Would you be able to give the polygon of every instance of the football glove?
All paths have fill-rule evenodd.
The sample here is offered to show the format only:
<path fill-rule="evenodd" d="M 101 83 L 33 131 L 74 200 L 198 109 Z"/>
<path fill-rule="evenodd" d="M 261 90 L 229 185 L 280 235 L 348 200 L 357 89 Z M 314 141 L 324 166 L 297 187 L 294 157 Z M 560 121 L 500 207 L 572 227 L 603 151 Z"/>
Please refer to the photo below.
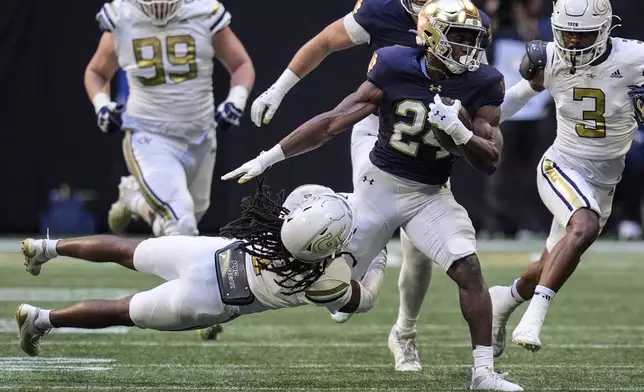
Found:
<path fill-rule="evenodd" d="M 240 125 L 240 121 L 243 114 L 243 110 L 236 107 L 234 103 L 229 101 L 223 101 L 219 106 L 215 114 L 215 120 L 217 124 L 216 131 L 225 131 L 232 127 L 237 127 Z"/>
<path fill-rule="evenodd" d="M 97 124 L 101 132 L 108 134 L 120 131 L 122 126 L 122 115 L 125 110 L 124 105 L 114 102 L 110 102 L 110 103 L 100 108 L 97 114 Z"/>

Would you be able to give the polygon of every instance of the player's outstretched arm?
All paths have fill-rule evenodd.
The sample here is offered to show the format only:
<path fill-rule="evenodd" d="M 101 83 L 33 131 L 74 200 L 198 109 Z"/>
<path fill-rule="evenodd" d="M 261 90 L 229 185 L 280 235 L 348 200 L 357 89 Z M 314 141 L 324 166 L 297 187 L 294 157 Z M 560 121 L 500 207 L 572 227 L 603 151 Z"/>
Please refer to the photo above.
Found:
<path fill-rule="evenodd" d="M 101 108 L 110 104 L 111 100 L 109 93 L 110 91 L 110 82 L 114 75 L 118 69 L 118 59 L 116 53 L 113 35 L 111 32 L 104 32 L 102 36 L 96 51 L 89 63 L 84 74 L 84 84 L 88 95 L 94 106 L 97 114 Z"/>
<path fill-rule="evenodd" d="M 213 48 L 217 59 L 226 69 L 230 75 L 230 82 L 231 90 L 237 86 L 245 87 L 246 93 L 243 104 L 239 103 L 243 107 L 249 91 L 251 91 L 255 81 L 255 70 L 251 59 L 242 43 L 234 33 L 230 27 L 226 27 L 212 37 Z"/>
<path fill-rule="evenodd" d="M 253 64 L 245 48 L 229 26 L 222 29 L 215 34 L 212 39 L 212 43 L 216 58 L 226 69 L 230 75 L 230 88 L 228 96 L 217 108 L 215 116 L 215 120 L 217 124 L 217 131 L 224 131 L 230 128 L 239 126 L 247 100 L 249 93 L 253 86 L 255 81 L 255 72 Z"/>
<path fill-rule="evenodd" d="M 348 96 L 337 106 L 332 110 L 319 115 L 308 121 L 289 134 L 270 150 L 247 162 L 237 169 L 223 176 L 223 181 L 239 177 L 239 183 L 243 183 L 261 174 L 270 166 L 287 158 L 307 152 L 318 147 L 331 138 L 365 118 L 378 107 L 382 98 L 382 90 L 367 80 L 359 88 L 356 92 Z"/>
<path fill-rule="evenodd" d="M 523 80 L 513 86 L 505 92 L 505 97 L 501 109 L 501 122 L 504 122 L 513 116 L 525 106 L 531 98 L 535 96 L 540 92 L 544 90 L 544 71 L 547 61 L 547 43 L 540 41 L 532 41 L 526 45 L 526 53 L 521 62 L 519 70 Z"/>
<path fill-rule="evenodd" d="M 316 68 L 330 53 L 346 49 L 357 44 L 348 32 L 343 18 L 334 22 L 300 48 L 291 61 L 286 69 L 277 81 L 254 101 L 251 110 L 251 118 L 257 127 L 270 122 L 284 97 L 300 80 Z"/>
<path fill-rule="evenodd" d="M 386 252 L 381 252 L 372 262 L 364 276 L 360 282 L 353 280 L 350 281 L 351 289 L 351 294 L 347 303 L 336 311 L 344 313 L 363 313 L 369 311 L 374 306 L 380 292 L 384 280 L 386 265 Z M 334 312 L 335 308 L 329 308 Z"/>

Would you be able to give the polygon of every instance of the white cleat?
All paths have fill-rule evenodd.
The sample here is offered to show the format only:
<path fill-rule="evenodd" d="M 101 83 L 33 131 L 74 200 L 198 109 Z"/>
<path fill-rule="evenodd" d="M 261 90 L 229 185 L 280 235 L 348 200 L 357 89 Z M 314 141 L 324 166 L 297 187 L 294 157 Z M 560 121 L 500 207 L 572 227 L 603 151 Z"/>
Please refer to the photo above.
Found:
<path fill-rule="evenodd" d="M 395 324 L 391 330 L 388 340 L 388 347 L 394 356 L 395 362 L 395 371 L 421 371 L 422 367 L 420 363 L 416 342 L 416 330 L 406 333 L 399 332 L 397 327 Z"/>
<path fill-rule="evenodd" d="M 38 240 L 29 238 L 22 241 L 21 252 L 25 258 L 24 264 L 26 267 L 26 271 L 35 276 L 39 275 L 41 270 L 42 264 L 50 260 L 45 253 L 46 244 L 44 240 Z"/>
<path fill-rule="evenodd" d="M 108 213 L 108 226 L 113 233 L 123 233 L 129 224 L 136 215 L 137 214 L 129 209 L 129 201 L 134 194 L 140 189 L 138 184 L 133 176 L 128 176 L 126 177 L 121 177 L 121 180 L 118 186 L 119 192 L 119 197 L 117 201 L 113 203 Z"/>
<path fill-rule="evenodd" d="M 517 384 L 511 382 L 504 379 L 507 374 L 506 373 L 502 374 L 494 372 L 492 368 L 481 368 L 475 371 L 473 368 L 472 382 L 469 388 L 471 390 L 482 390 L 505 391 L 523 391 L 523 388 Z"/>
<path fill-rule="evenodd" d="M 49 332 L 49 329 L 40 329 L 34 325 L 40 309 L 28 304 L 21 304 L 15 312 L 15 316 L 19 331 L 20 347 L 26 353 L 31 356 L 37 356 L 40 352 L 40 344 L 43 336 Z"/>
<path fill-rule="evenodd" d="M 331 313 L 331 316 L 333 320 L 337 323 L 344 323 L 349 320 L 353 314 L 354 313 L 335 312 L 336 313 Z"/>
<path fill-rule="evenodd" d="M 511 287 L 501 286 L 494 286 L 489 289 L 489 293 L 491 298 L 493 315 L 492 322 L 492 338 L 493 354 L 494 358 L 498 357 L 504 352 L 506 344 L 506 325 L 509 317 L 519 304 L 512 298 L 511 291 Z"/>
<path fill-rule="evenodd" d="M 539 336 L 540 329 L 535 326 L 527 325 L 521 322 L 520 322 L 514 330 L 512 337 L 512 342 L 532 352 L 537 352 L 541 347 L 541 342 Z"/>

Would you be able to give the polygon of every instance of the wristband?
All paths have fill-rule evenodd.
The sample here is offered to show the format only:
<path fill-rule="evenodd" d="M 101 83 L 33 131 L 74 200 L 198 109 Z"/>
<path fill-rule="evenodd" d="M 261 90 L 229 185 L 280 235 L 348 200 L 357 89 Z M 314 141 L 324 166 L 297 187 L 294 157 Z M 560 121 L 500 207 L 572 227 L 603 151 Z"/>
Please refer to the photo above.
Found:
<path fill-rule="evenodd" d="M 103 92 L 98 92 L 100 93 L 96 94 L 92 100 L 92 103 L 94 107 L 96 115 L 97 114 L 98 114 L 100 110 L 104 107 L 109 105 L 112 101 L 110 96 L 107 93 Z"/>

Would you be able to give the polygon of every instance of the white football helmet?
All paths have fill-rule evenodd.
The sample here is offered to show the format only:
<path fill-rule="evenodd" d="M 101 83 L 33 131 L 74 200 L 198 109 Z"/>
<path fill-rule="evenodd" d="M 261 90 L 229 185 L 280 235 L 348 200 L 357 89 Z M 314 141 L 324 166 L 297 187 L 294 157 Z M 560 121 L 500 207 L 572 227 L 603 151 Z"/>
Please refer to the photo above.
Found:
<path fill-rule="evenodd" d="M 335 193 L 331 188 L 325 186 L 314 184 L 306 184 L 296 188 L 291 192 L 283 203 L 283 207 L 291 211 L 295 209 L 299 205 L 305 201 L 309 197 L 321 194 L 328 193 L 332 194 Z"/>
<path fill-rule="evenodd" d="M 170 19 L 177 15 L 180 9 L 183 4 L 184 0 L 134 0 L 136 5 L 146 16 L 150 18 L 153 24 L 161 26 L 166 25 Z"/>
<path fill-rule="evenodd" d="M 325 193 L 309 197 L 286 216 L 281 229 L 281 240 L 288 251 L 296 258 L 301 261 L 311 263 L 318 263 L 330 257 L 334 258 L 350 242 L 358 223 L 357 211 L 354 205 L 342 196 L 332 193 Z"/>
<path fill-rule="evenodd" d="M 574 68 L 587 66 L 605 53 L 610 33 L 613 14 L 610 0 L 557 0 L 554 6 L 551 22 L 557 55 L 566 64 Z M 575 33 L 580 35 L 589 34 L 595 34 L 595 38 L 593 43 L 584 47 L 571 47 L 566 44 L 564 35 Z"/>

